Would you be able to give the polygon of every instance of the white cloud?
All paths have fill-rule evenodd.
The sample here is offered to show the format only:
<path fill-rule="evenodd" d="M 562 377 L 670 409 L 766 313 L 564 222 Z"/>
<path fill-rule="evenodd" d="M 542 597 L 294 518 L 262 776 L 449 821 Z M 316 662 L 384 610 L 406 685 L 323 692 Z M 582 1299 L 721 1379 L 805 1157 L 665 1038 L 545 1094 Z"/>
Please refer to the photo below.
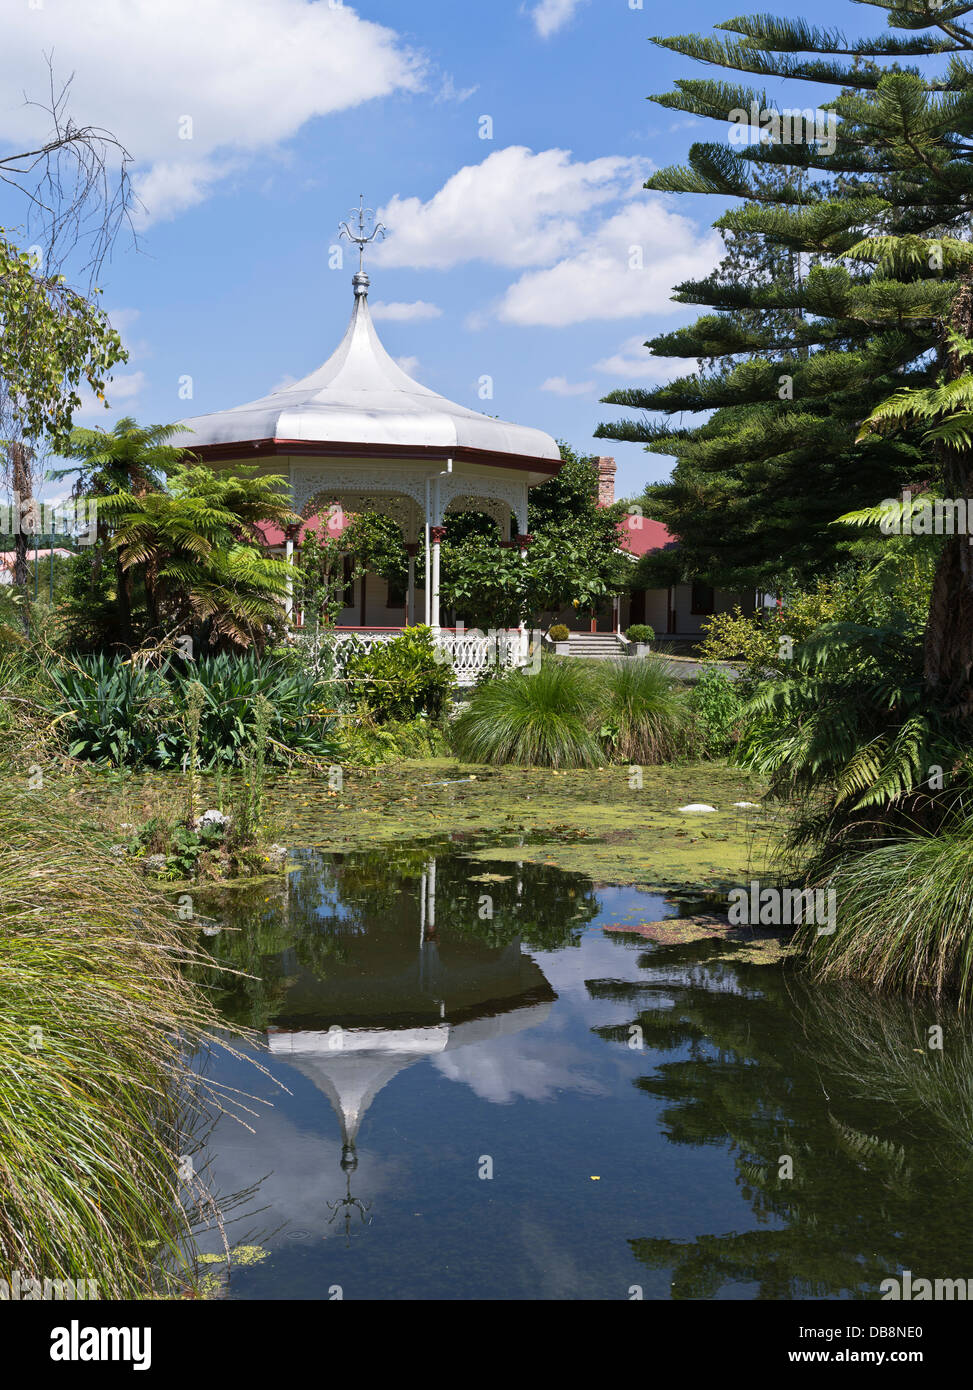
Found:
<path fill-rule="evenodd" d="M 42 99 L 49 85 L 45 54 L 52 53 L 56 80 L 61 83 L 74 74 L 68 110 L 78 124 L 100 126 L 114 132 L 134 157 L 136 181 L 150 220 L 169 218 L 203 200 L 220 180 L 260 152 L 272 152 L 310 120 L 397 92 L 418 90 L 426 80 L 423 61 L 391 28 L 360 18 L 349 5 L 310 4 L 300 0 L 172 0 L 85 0 L 85 4 L 5 5 L 0 66 L 0 143 L 11 149 L 31 148 L 47 131 L 49 120 L 21 98 Z"/>
<path fill-rule="evenodd" d="M 395 322 L 402 322 L 440 318 L 443 311 L 435 304 L 421 300 L 411 302 L 389 302 L 377 301 L 371 305 L 373 319 Z"/>
<path fill-rule="evenodd" d="M 714 267 L 724 250 L 715 232 L 702 233 L 687 217 L 668 209 L 660 198 L 644 198 L 625 207 L 604 221 L 578 248 L 548 268 L 529 271 L 505 292 L 497 311 L 503 321 L 525 325 L 565 326 L 597 319 L 619 319 L 674 312 L 678 306 L 671 299 L 672 287 L 684 280 L 702 278 Z"/>
<path fill-rule="evenodd" d="M 594 209 L 632 194 L 643 182 L 650 164 L 644 159 L 608 155 L 588 162 L 573 161 L 570 150 L 551 149 L 536 154 L 524 146 L 512 146 L 493 152 L 480 163 L 459 169 L 427 203 L 416 197 L 395 197 L 379 211 L 381 221 L 391 229 L 387 240 L 376 249 L 374 260 L 382 265 L 446 269 L 463 262 L 477 259 L 508 267 L 541 266 L 568 254 L 584 240 L 583 218 Z"/>
<path fill-rule="evenodd" d="M 432 1064 L 446 1079 L 468 1085 L 478 1097 L 494 1104 L 509 1104 L 520 1098 L 536 1101 L 548 1100 L 560 1092 L 575 1091 L 591 1094 L 605 1094 L 605 1083 L 584 1071 L 584 1058 L 576 1047 L 552 1037 L 546 1032 L 530 1032 L 440 1054 L 432 1059 Z"/>
<path fill-rule="evenodd" d="M 143 371 L 136 372 L 112 377 L 106 389 L 106 394 L 110 401 L 121 401 L 130 400 L 139 394 L 145 385 L 146 377 Z"/>
<path fill-rule="evenodd" d="M 401 370 L 405 372 L 408 376 L 415 378 L 420 368 L 420 362 L 418 357 L 414 356 L 402 356 L 394 359 Z"/>
<path fill-rule="evenodd" d="M 550 37 L 570 21 L 576 12 L 586 0 L 541 0 L 530 13 L 536 29 L 541 38 Z"/>
<path fill-rule="evenodd" d="M 457 89 L 454 79 L 449 73 L 443 77 L 440 89 L 434 100 L 435 105 L 454 101 L 459 104 L 469 99 L 479 88 L 479 83 L 467 88 Z"/>
<path fill-rule="evenodd" d="M 694 373 L 698 365 L 694 359 L 668 358 L 652 356 L 646 347 L 644 338 L 637 335 L 626 340 L 621 346 L 618 352 L 595 363 L 593 370 L 618 378 L 643 380 L 660 384 Z"/>
<path fill-rule="evenodd" d="M 541 384 L 540 389 L 562 397 L 571 397 L 586 394 L 594 388 L 595 383 L 591 381 L 572 384 L 563 376 L 549 378 Z"/>
<path fill-rule="evenodd" d="M 186 161 L 158 161 L 147 172 L 136 175 L 134 182 L 140 204 L 136 220 L 142 227 L 159 220 L 172 220 L 189 209 L 205 200 L 219 181 L 244 167 L 244 161 L 238 159 L 220 162 L 216 160 Z"/>

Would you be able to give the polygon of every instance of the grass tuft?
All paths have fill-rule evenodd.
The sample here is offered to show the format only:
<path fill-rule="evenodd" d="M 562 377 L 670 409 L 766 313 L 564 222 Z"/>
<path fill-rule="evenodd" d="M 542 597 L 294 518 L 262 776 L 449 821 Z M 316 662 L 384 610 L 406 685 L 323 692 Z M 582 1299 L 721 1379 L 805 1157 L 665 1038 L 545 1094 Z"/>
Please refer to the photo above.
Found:
<path fill-rule="evenodd" d="M 869 982 L 880 988 L 915 993 L 928 989 L 938 996 L 955 990 L 963 1004 L 973 995 L 973 882 L 969 870 L 973 847 L 973 824 L 935 835 L 910 834 L 838 858 L 829 872 L 816 877 L 816 887 L 832 887 L 836 893 L 836 928 L 834 934 L 817 936 L 814 929 L 807 929 L 811 959 L 820 977 L 852 977 Z"/>
<path fill-rule="evenodd" d="M 605 663 L 597 675 L 599 715 L 615 757 L 634 764 L 654 765 L 670 761 L 679 754 L 689 723 L 689 710 L 684 696 L 661 661 L 652 656 L 638 659 L 625 658 Z"/>
<path fill-rule="evenodd" d="M 453 744 L 459 756 L 472 762 L 487 764 L 514 764 L 562 769 L 598 765 L 605 758 L 590 723 L 595 697 L 595 684 L 590 674 L 569 660 L 545 659 L 536 673 L 516 671 L 498 679 L 489 680 L 475 688 L 468 706 L 453 724 Z"/>

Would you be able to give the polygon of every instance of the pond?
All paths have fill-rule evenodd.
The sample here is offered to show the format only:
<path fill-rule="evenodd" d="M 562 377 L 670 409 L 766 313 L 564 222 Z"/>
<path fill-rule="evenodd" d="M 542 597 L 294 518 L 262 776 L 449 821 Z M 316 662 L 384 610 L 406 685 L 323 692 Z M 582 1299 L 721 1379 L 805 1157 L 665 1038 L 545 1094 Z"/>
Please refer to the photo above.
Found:
<path fill-rule="evenodd" d="M 897 1275 L 962 1278 L 972 1273 L 973 1034 L 949 1007 L 810 983 L 796 966 L 726 940 L 655 941 L 630 928 L 698 910 L 700 905 L 626 888 L 596 886 L 584 876 L 543 865 L 483 859 L 472 842 L 441 840 L 350 855 L 295 854 L 284 890 L 224 895 L 205 943 L 220 962 L 243 972 L 222 995 L 226 1018 L 259 1030 L 252 1060 L 215 1049 L 199 1061 L 208 1079 L 251 1095 L 245 1126 L 229 1115 L 217 1117 L 195 1161 L 224 1204 L 230 1243 L 261 1247 L 258 1260 L 233 1269 L 227 1293 L 233 1299 L 742 1299 L 879 1298 L 881 1281 Z M 215 1253 L 221 1242 L 208 1231 L 202 1247 Z"/>

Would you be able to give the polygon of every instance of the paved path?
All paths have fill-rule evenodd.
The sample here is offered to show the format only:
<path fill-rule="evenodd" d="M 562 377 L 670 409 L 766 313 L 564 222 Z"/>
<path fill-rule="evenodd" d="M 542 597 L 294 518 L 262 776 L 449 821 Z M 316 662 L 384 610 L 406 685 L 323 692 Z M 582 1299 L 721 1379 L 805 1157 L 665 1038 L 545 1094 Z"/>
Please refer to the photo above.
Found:
<path fill-rule="evenodd" d="M 664 653 L 659 653 L 660 660 L 665 662 L 670 674 L 683 681 L 693 681 L 697 679 L 705 668 L 714 664 L 726 673 L 731 680 L 739 679 L 740 671 L 734 666 L 725 662 L 706 662 L 696 658 L 674 656 Z"/>

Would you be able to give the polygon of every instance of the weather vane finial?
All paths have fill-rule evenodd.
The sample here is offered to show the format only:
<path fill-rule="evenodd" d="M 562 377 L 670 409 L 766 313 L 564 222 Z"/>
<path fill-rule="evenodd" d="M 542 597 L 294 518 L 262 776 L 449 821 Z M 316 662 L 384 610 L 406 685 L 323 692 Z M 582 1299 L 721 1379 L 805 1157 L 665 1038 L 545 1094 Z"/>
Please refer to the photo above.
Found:
<path fill-rule="evenodd" d="M 353 230 L 347 221 L 340 223 L 339 236 L 347 236 L 348 240 L 357 245 L 359 250 L 359 269 L 355 279 L 356 294 L 367 292 L 368 278 L 364 271 L 363 259 L 365 247 L 381 236 L 384 240 L 387 230 L 382 223 L 374 223 L 375 215 L 374 209 L 365 207 L 362 193 L 359 208 L 350 210 L 357 223 L 357 230 Z M 366 228 L 374 222 L 370 233 Z"/>

